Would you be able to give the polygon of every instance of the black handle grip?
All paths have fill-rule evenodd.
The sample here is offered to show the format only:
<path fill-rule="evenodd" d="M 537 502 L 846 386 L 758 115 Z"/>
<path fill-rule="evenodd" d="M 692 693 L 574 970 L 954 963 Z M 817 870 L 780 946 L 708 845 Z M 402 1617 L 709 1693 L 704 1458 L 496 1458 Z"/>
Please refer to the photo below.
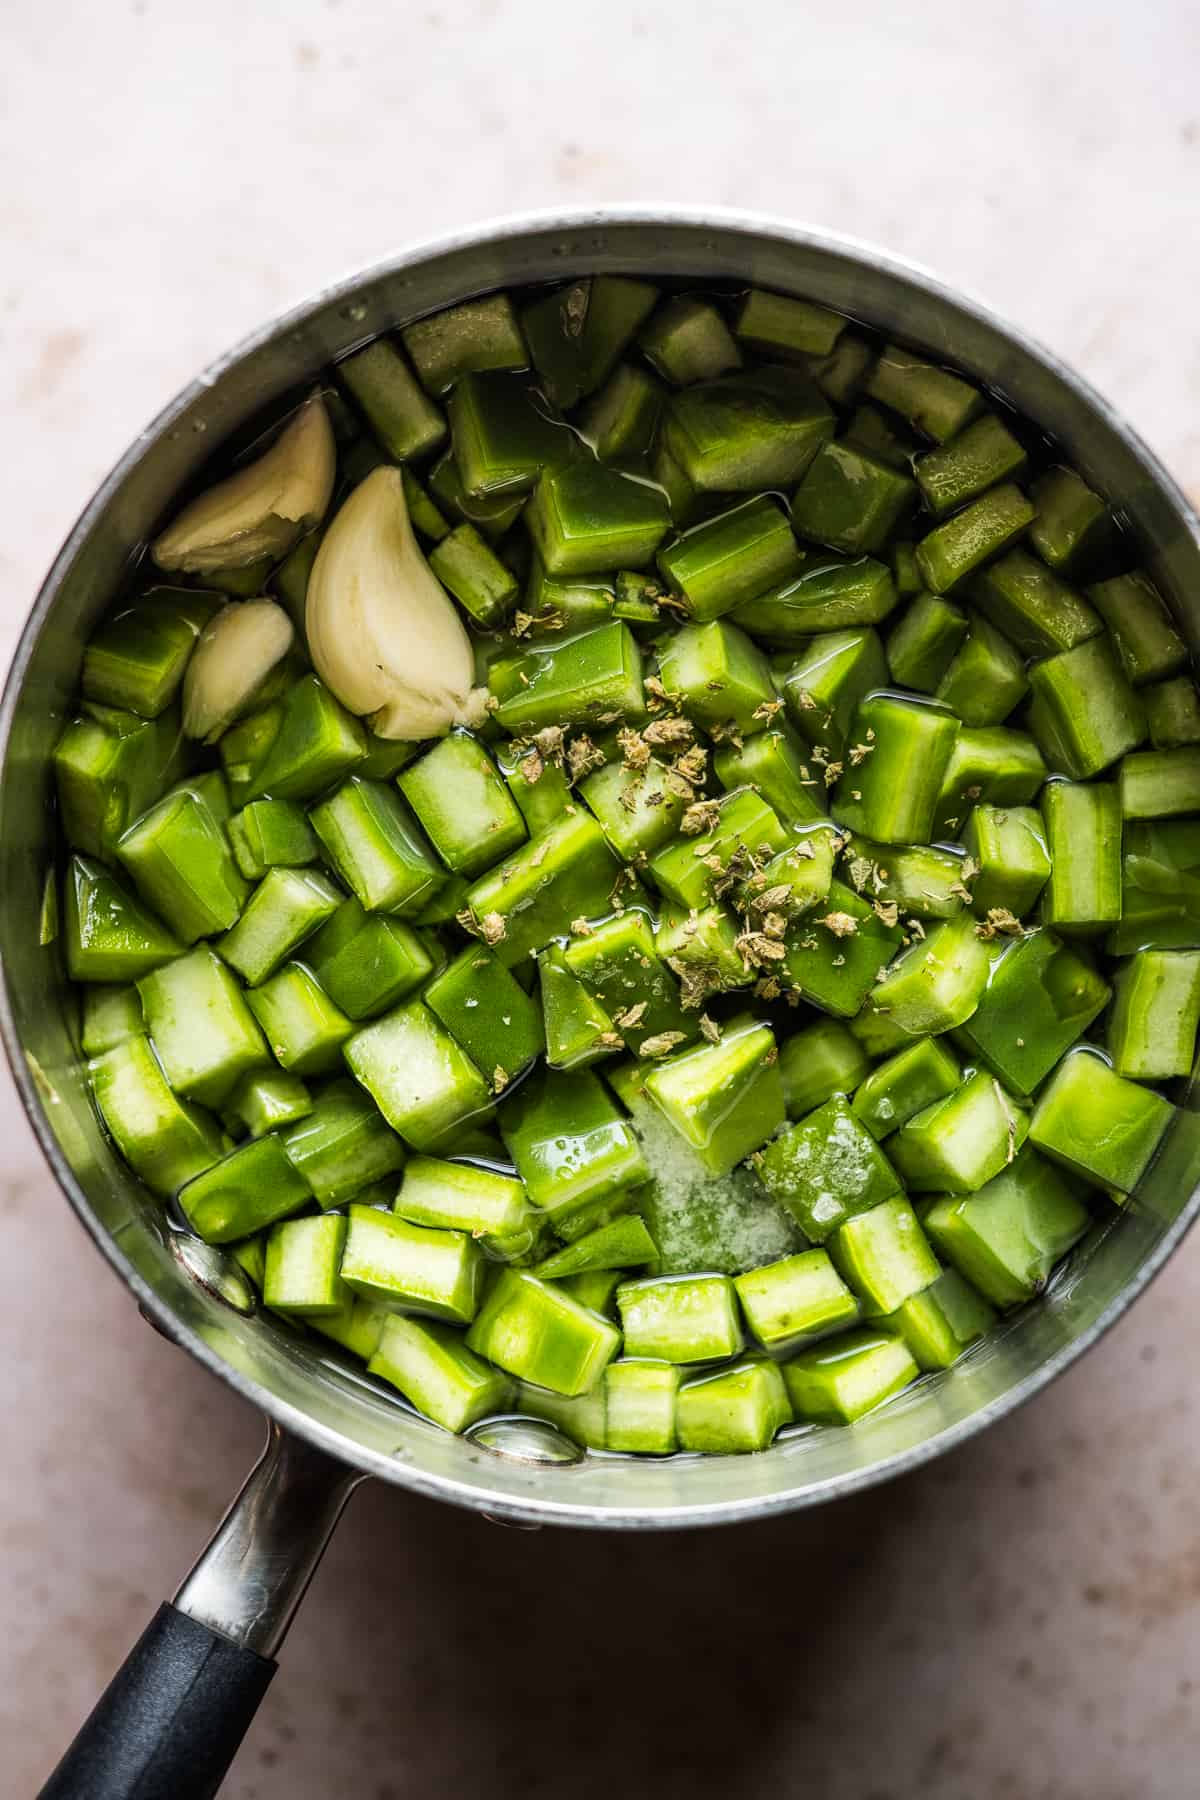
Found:
<path fill-rule="evenodd" d="M 41 1791 L 40 1800 L 209 1800 L 216 1794 L 277 1668 L 275 1662 L 241 1647 L 165 1602 L 95 1707 L 73 1743 Z"/>

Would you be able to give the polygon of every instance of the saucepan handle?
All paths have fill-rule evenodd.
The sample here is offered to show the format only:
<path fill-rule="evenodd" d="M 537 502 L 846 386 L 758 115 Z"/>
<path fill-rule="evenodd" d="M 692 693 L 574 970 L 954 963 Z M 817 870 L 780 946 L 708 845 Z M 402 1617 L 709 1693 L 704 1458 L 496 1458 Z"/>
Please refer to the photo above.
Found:
<path fill-rule="evenodd" d="M 172 1604 L 163 1604 L 42 1790 L 40 1800 L 212 1800 L 276 1671 L 273 1659 L 343 1509 L 361 1474 L 271 1425 L 264 1453 Z"/>
<path fill-rule="evenodd" d="M 275 1662 L 237 1645 L 165 1602 L 106 1690 L 42 1791 L 43 1800 L 207 1800 L 216 1794 L 275 1671 Z"/>

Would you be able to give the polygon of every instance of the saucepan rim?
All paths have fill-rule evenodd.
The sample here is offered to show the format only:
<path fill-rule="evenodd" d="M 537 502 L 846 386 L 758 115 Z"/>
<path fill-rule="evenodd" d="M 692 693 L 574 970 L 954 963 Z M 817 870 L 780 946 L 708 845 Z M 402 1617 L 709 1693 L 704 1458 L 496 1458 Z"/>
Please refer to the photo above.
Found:
<path fill-rule="evenodd" d="M 742 1522 L 823 1503 L 918 1468 L 1013 1411 L 1073 1365 L 1128 1309 L 1170 1258 L 1200 1212 L 1199 1187 L 1096 1319 L 1011 1387 L 966 1417 L 905 1450 L 812 1487 L 676 1509 L 577 1505 L 557 1500 L 519 1500 L 475 1482 L 460 1482 L 355 1443 L 231 1365 L 149 1285 L 92 1208 L 53 1131 L 18 1034 L 7 973 L 0 987 L 0 1035 L 19 1096 L 50 1169 L 89 1235 L 156 1327 L 280 1425 L 332 1456 L 412 1491 L 515 1521 L 646 1530 Z M 1168 501 L 1200 549 L 1200 519 L 1169 473 L 1113 406 L 1081 376 L 1030 335 L 922 266 L 857 238 L 763 214 L 729 208 L 614 205 L 591 209 L 539 210 L 507 215 L 423 241 L 338 278 L 246 335 L 182 389 L 137 436 L 88 500 L 54 560 L 21 632 L 0 699 L 0 768 L 7 760 L 13 724 L 33 652 L 65 577 L 118 489 L 143 457 L 197 402 L 248 356 L 364 289 L 432 259 L 532 234 L 604 232 L 608 228 L 684 229 L 769 238 L 796 250 L 836 256 L 889 275 L 995 332 L 1075 393 L 1120 438 Z"/>

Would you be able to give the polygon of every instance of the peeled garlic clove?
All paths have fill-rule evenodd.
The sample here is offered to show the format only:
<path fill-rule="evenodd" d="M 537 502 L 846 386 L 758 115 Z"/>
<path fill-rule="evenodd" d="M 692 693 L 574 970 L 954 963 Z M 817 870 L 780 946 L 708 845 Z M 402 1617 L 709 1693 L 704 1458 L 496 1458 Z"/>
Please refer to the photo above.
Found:
<path fill-rule="evenodd" d="M 183 729 L 187 736 L 212 742 L 251 703 L 268 676 L 290 649 L 295 636 L 292 622 L 284 610 L 272 600 L 262 598 L 226 604 L 206 625 L 187 664 L 183 686 Z"/>
<path fill-rule="evenodd" d="M 244 567 L 264 557 L 281 558 L 302 535 L 323 519 L 331 498 L 336 472 L 336 447 L 326 407 L 318 395 L 307 401 L 263 455 L 191 502 L 152 545 L 152 557 L 162 570 L 205 574 Z"/>
<path fill-rule="evenodd" d="M 325 534 L 309 577 L 304 626 L 313 663 L 322 680 L 350 711 L 368 718 L 373 731 L 386 738 L 413 740 L 445 735 L 454 724 L 479 724 L 487 691 L 473 687 L 474 659 L 470 641 L 452 600 L 432 572 L 413 535 L 399 469 L 384 465 L 373 470 L 346 499 Z"/>

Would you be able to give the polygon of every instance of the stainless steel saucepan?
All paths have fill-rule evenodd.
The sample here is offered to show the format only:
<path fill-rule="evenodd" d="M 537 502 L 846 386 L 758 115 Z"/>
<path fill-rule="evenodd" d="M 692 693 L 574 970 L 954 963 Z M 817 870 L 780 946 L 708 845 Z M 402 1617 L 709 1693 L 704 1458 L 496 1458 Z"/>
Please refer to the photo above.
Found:
<path fill-rule="evenodd" d="M 723 1458 L 535 1460 L 442 1433 L 335 1357 L 253 1317 L 249 1290 L 227 1257 L 177 1235 L 112 1150 L 89 1100 L 57 952 L 38 946 L 43 883 L 56 851 L 49 755 L 77 687 L 83 647 L 129 560 L 210 450 L 267 404 L 376 333 L 488 289 L 606 271 L 751 283 L 817 300 L 960 366 L 1050 433 L 1089 481 L 1116 503 L 1194 652 L 1200 647 L 1200 523 L 1171 478 L 1107 404 L 1044 349 L 921 271 L 860 244 L 751 215 L 620 208 L 509 220 L 426 244 L 336 285 L 256 332 L 177 397 L 129 449 L 84 510 L 41 590 L 17 649 L 0 712 L 0 850 L 2 874 L 0 1029 L 24 1104 L 55 1176 L 78 1217 L 152 1323 L 261 1409 L 269 1422 L 268 1448 L 172 1606 L 163 1607 L 43 1792 L 60 1800 L 196 1800 L 214 1793 L 275 1667 L 272 1658 L 350 1491 L 367 1474 L 504 1520 L 630 1530 L 736 1523 L 834 1499 L 926 1462 L 1010 1411 L 1070 1365 L 1129 1305 L 1177 1246 L 1200 1206 L 1200 1121 L 1186 1107 L 1141 1189 L 1116 1223 L 1096 1227 L 1039 1303 L 1011 1319 L 960 1368 L 929 1379 L 854 1429 L 804 1432 L 759 1455 Z"/>

